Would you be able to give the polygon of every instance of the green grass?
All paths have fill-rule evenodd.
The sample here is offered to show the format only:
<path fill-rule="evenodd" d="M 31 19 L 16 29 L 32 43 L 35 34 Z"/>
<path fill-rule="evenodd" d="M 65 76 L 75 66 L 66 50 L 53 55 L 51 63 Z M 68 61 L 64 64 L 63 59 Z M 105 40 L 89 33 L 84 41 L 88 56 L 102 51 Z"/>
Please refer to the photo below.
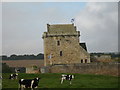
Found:
<path fill-rule="evenodd" d="M 63 84 L 60 84 L 61 78 L 61 74 L 59 73 L 55 73 L 39 74 L 29 74 L 19 73 L 18 79 L 16 80 L 12 80 L 8 79 L 10 74 L 11 73 L 6 73 L 2 74 L 3 76 L 2 84 L 2 88 L 18 88 L 18 80 L 23 78 L 26 79 L 32 79 L 36 77 L 40 77 L 41 78 L 39 82 L 39 86 L 37 87 L 42 88 L 118 88 L 118 77 L 112 76 L 100 75 L 84 74 L 73 74 L 75 75 L 75 79 L 72 80 L 72 85 L 69 84 L 69 81 L 64 81 Z"/>

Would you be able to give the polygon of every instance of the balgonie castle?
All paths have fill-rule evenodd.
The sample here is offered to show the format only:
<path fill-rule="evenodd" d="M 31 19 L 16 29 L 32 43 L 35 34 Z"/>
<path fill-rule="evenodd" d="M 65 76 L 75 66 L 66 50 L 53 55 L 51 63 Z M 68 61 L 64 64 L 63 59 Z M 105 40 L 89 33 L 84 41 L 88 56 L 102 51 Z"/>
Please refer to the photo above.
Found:
<path fill-rule="evenodd" d="M 85 43 L 80 43 L 79 36 L 80 38 L 80 31 L 78 31 L 76 30 L 76 26 L 73 25 L 75 24 L 61 24 L 51 25 L 47 24 L 47 32 L 44 32 L 42 37 L 44 41 L 44 66 L 47 66 L 57 64 L 71 64 L 86 63 L 90 63 L 90 54 L 87 52 L 87 48 Z"/>

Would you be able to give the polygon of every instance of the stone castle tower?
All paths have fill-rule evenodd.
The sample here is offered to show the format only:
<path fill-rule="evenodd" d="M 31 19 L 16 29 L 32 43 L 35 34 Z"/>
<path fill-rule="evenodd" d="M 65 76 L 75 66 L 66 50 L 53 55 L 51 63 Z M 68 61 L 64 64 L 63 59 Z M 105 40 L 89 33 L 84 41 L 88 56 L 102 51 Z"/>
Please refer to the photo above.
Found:
<path fill-rule="evenodd" d="M 47 32 L 44 32 L 43 37 L 42 37 L 44 41 L 44 64 L 45 66 L 57 64 L 68 64 L 85 63 L 90 63 L 90 56 L 88 52 L 87 53 L 87 49 L 85 43 L 80 43 L 79 39 L 80 35 L 80 32 L 78 31 L 76 31 L 76 26 L 73 25 L 75 24 L 63 24 L 51 25 L 47 24 Z"/>

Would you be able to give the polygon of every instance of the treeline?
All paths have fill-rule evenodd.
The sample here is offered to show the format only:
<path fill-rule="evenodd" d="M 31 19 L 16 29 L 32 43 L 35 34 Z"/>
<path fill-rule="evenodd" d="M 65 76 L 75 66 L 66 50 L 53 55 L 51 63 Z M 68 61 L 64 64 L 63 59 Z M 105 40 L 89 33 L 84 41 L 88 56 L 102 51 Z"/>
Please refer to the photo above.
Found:
<path fill-rule="evenodd" d="M 0 59 L 3 60 L 36 60 L 40 59 L 43 60 L 44 58 L 44 54 L 41 54 L 41 53 L 37 55 L 31 54 L 33 55 L 16 55 L 14 54 L 9 57 L 5 55 L 0 56 Z"/>
<path fill-rule="evenodd" d="M 90 53 L 91 57 L 93 55 L 97 55 L 98 57 L 102 55 L 111 55 L 111 59 L 112 58 L 120 57 L 120 53 Z"/>

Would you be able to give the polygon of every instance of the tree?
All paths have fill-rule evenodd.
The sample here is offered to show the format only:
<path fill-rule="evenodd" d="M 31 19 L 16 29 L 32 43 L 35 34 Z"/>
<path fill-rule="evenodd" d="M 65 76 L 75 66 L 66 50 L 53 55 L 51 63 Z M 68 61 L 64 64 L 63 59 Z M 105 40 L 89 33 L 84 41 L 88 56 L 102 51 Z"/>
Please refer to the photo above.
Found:
<path fill-rule="evenodd" d="M 14 54 L 12 55 L 11 55 L 9 59 L 11 60 L 15 60 L 17 57 L 18 56 Z"/>
<path fill-rule="evenodd" d="M 41 54 L 41 53 L 37 55 L 36 58 L 37 59 L 44 59 L 44 54 Z"/>

